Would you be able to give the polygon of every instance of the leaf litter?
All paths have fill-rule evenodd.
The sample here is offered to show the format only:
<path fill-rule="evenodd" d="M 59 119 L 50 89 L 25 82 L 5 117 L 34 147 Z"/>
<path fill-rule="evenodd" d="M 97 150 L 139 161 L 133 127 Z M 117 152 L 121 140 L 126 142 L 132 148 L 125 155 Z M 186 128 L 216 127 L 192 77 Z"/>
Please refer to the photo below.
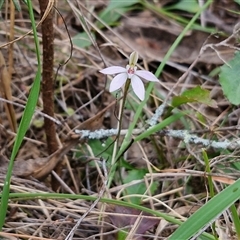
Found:
<path fill-rule="evenodd" d="M 116 99 L 107 90 L 104 76 L 98 73 L 104 66 L 96 48 L 92 44 L 79 46 L 74 41 L 73 56 L 68 64 L 61 69 L 55 83 L 55 110 L 57 119 L 62 123 L 57 129 L 58 137 L 63 147 L 48 157 L 44 132 L 41 126 L 32 125 L 29 130 L 16 160 L 11 185 L 11 193 L 53 193 L 50 184 L 50 173 L 60 161 L 65 167 L 60 177 L 64 183 L 58 191 L 62 193 L 81 194 L 97 196 L 102 186 L 100 157 L 93 155 L 87 141 L 80 141 L 71 135 L 75 128 L 89 130 L 114 128 L 116 124 Z M 179 140 L 160 136 L 152 136 L 151 139 L 146 139 L 131 148 L 127 155 L 128 162 L 123 162 L 122 179 L 134 168 L 154 169 L 159 175 L 157 180 L 159 185 L 155 192 L 148 191 L 148 202 L 142 201 L 150 208 L 169 213 L 169 208 L 175 210 L 182 209 L 181 216 L 187 216 L 198 203 L 203 204 L 203 196 L 205 196 L 204 169 L 198 160 L 201 153 L 196 146 L 186 147 Z M 91 6 L 86 3 L 85 8 L 91 7 L 91 11 L 84 10 L 84 16 L 87 20 L 90 31 L 95 34 L 97 43 L 108 66 L 113 65 L 127 65 L 126 57 L 135 49 L 141 57 L 140 64 L 154 72 L 173 42 L 183 29 L 183 25 L 172 19 L 147 9 L 125 11 L 120 13 L 121 18 L 109 28 L 97 29 L 95 16 L 107 7 L 107 3 L 102 1 L 93 1 Z M 88 212 L 92 202 L 84 200 L 60 199 L 22 199 L 15 201 L 13 197 L 9 202 L 9 208 L 5 226 L 0 236 L 6 239 L 64 239 L 84 213 Z M 230 104 L 224 97 L 218 82 L 216 74 L 210 77 L 213 70 L 233 57 L 237 40 L 233 39 L 227 46 L 220 46 L 214 50 L 210 48 L 205 51 L 187 78 L 175 88 L 174 95 L 179 96 L 187 90 L 199 86 L 209 90 L 212 100 L 218 104 L 217 109 L 200 102 L 184 104 L 181 110 L 190 110 L 199 113 L 188 117 L 193 121 L 179 122 L 170 125 L 171 129 L 191 129 L 211 137 L 212 132 L 204 132 L 203 126 L 218 129 L 225 119 L 225 128 L 239 124 L 238 118 L 232 113 L 231 118 L 226 119 Z M 132 208 L 98 203 L 83 220 L 80 226 L 74 233 L 73 239 L 117 239 L 119 229 L 135 227 L 131 239 L 165 239 L 176 229 L 168 222 L 161 230 L 161 219 Z M 226 39 L 225 35 L 218 34 L 210 36 L 209 32 L 192 29 L 186 35 L 181 43 L 170 58 L 161 77 L 161 87 L 155 88 L 164 97 L 186 69 L 197 58 L 204 44 L 216 44 Z M 33 78 L 31 74 L 36 68 L 36 63 L 32 39 L 28 37 L 16 43 L 14 51 L 14 76 L 12 80 L 12 95 L 15 102 L 25 104 Z M 224 7 L 225 1 L 217 1 L 207 11 L 205 21 L 213 28 L 231 34 L 239 16 L 225 9 L 235 9 L 234 2 Z M 14 135 L 6 113 L 1 110 L 0 165 L 0 183 L 2 187 L 14 139 Z M 57 16 L 55 44 L 55 64 L 62 62 L 67 58 L 71 50 L 66 32 L 61 17 Z M 72 4 L 60 1 L 57 6 L 66 21 L 67 28 L 72 38 L 84 30 L 84 25 L 77 16 L 78 13 Z M 233 178 L 237 173 L 231 164 L 236 162 L 237 151 L 231 155 L 231 159 L 226 163 L 224 152 L 220 153 L 209 148 L 209 153 L 218 159 L 213 158 L 213 171 L 223 175 L 214 177 L 228 184 L 230 175 L 223 171 L 223 166 L 233 172 Z M 113 198 L 122 196 L 119 192 L 130 187 L 134 187 L 133 181 L 124 185 L 120 178 L 106 192 Z M 25 18 L 26 9 L 22 6 L 23 15 L 18 15 L 17 36 L 31 29 Z M 188 182 L 171 170 L 175 168 L 193 170 L 195 165 L 199 171 L 198 179 L 193 173 L 185 174 L 192 179 Z M 131 122 L 136 106 L 129 101 L 126 111 L 123 125 L 126 130 Z M 149 118 L 160 103 L 155 100 L 149 103 L 143 111 Z M 237 136 L 238 132 L 229 130 L 216 132 L 215 135 L 222 139 Z M 149 182 L 154 181 L 151 172 L 138 182 L 145 183 L 147 192 Z M 22 114 L 23 108 L 15 106 L 15 110 L 18 123 Z M 4 30 L 1 34 L 1 42 L 6 43 Z M 176 12 L 181 16 L 189 16 L 188 12 Z M 33 118 L 42 121 L 42 117 L 37 113 Z M 37 109 L 42 110 L 41 97 Z M 159 174 L 162 169 L 167 172 L 163 175 Z M 186 185 L 185 191 L 177 189 Z M 83 4 L 77 1 L 75 7 Z M 36 3 L 36 17 L 39 17 Z M 4 58 L 8 57 L 4 51 Z M 77 154 L 82 151 L 81 157 Z M 149 220 L 143 220 L 147 216 Z"/>

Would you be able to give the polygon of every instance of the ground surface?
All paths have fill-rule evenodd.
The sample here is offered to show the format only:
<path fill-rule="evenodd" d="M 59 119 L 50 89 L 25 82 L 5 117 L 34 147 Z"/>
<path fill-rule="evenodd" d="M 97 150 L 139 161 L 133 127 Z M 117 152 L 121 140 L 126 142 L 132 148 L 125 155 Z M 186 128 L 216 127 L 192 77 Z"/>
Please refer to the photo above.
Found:
<path fill-rule="evenodd" d="M 74 232 L 72 239 L 122 239 L 117 235 L 121 228 L 135 224 L 135 233 L 129 233 L 128 239 L 166 239 L 177 227 L 155 216 L 148 217 L 137 228 L 137 216 L 141 215 L 139 210 L 107 203 L 98 203 L 94 205 L 94 198 L 90 199 L 65 197 L 60 198 L 52 197 L 44 198 L 41 193 L 64 193 L 73 195 L 78 194 L 95 197 L 104 197 L 108 199 L 123 199 L 151 209 L 183 218 L 189 216 L 204 204 L 208 196 L 205 174 L 202 145 L 184 144 L 181 139 L 167 136 L 166 132 L 156 132 L 131 145 L 118 165 L 114 178 L 110 186 L 105 181 L 109 179 L 110 163 L 114 147 L 105 148 L 115 140 L 115 136 L 99 140 L 84 140 L 78 143 L 74 138 L 69 140 L 75 129 L 95 130 L 116 128 L 118 121 L 119 101 L 120 95 L 113 94 L 108 91 L 111 79 L 98 72 L 105 67 L 115 65 L 125 67 L 128 63 L 128 57 L 133 50 L 139 53 L 139 66 L 154 73 L 170 48 L 194 14 L 186 10 L 160 10 L 178 1 L 146 1 L 151 5 L 136 4 L 115 8 L 115 12 L 107 12 L 104 24 L 96 20 L 108 6 L 109 1 L 58 1 L 56 7 L 61 16 L 54 9 L 54 70 L 55 84 L 54 106 L 55 118 L 62 123 L 56 125 L 56 129 L 59 147 L 63 146 L 63 152 L 49 159 L 43 115 L 36 113 L 33 118 L 17 157 L 17 162 L 13 171 L 11 186 L 11 193 L 37 193 L 43 197 L 17 199 L 11 198 L 2 234 L 3 239 L 65 239 L 80 219 L 79 225 Z M 185 117 L 168 124 L 164 130 L 187 130 L 205 139 L 222 141 L 237 138 L 239 132 L 234 127 L 239 124 L 239 109 L 225 98 L 219 82 L 218 68 L 234 56 L 235 48 L 219 46 L 215 52 L 209 48 L 203 53 L 185 78 L 179 79 L 198 57 L 205 43 L 217 44 L 230 36 L 239 20 L 239 5 L 233 1 L 220 0 L 212 3 L 185 35 L 182 41 L 169 58 L 139 118 L 135 129 L 141 129 L 167 97 L 167 107 L 158 120 L 160 122 L 177 112 L 186 112 Z M 12 51 L 13 57 L 11 87 L 15 118 L 19 124 L 36 71 L 36 56 L 32 35 L 30 34 L 15 43 Z M 231 183 L 239 174 L 238 169 L 230 164 L 237 161 L 238 150 L 221 150 L 207 147 L 206 151 L 210 160 L 212 173 L 221 174 L 221 181 L 215 180 L 215 191 L 220 191 L 223 187 L 220 182 Z M 1 152 L 0 183 L 2 187 L 15 138 L 14 128 L 10 123 L 4 102 L 0 100 L 0 146 Z M 209 91 L 212 101 L 209 105 L 196 101 L 183 104 L 174 110 L 171 104 L 173 96 L 177 96 L 199 85 Z M 127 131 L 140 103 L 130 88 L 121 128 Z M 27 7 L 21 2 L 21 11 L 15 13 L 15 38 L 20 37 L 30 29 Z M 2 9 L 0 44 L 8 43 L 9 15 L 9 7 L 4 5 Z M 56 168 L 49 161 L 62 164 L 58 188 L 54 189 L 50 172 Z M 234 234 L 230 223 L 221 217 L 221 224 L 227 229 L 224 236 L 234 240 Z M 9 48 L 3 47 L 0 52 L 9 67 Z M 33 0 L 36 21 L 40 21 L 40 12 L 38 2 Z M 42 111 L 42 92 L 36 108 Z M 237 47 L 238 41 L 235 37 L 229 45 Z M 130 194 L 148 195 L 142 199 Z M 37 173 L 41 167 L 44 173 L 40 178 Z M 42 37 L 40 27 L 38 29 L 40 44 Z M 69 37 L 74 40 L 71 47 Z M 4 90 L 0 96 L 5 99 Z M 57 74 L 59 64 L 63 64 Z M 174 85 L 172 95 L 168 95 Z M 89 214 L 81 219 L 85 212 Z M 1 59 L 1 67 L 5 63 Z"/>

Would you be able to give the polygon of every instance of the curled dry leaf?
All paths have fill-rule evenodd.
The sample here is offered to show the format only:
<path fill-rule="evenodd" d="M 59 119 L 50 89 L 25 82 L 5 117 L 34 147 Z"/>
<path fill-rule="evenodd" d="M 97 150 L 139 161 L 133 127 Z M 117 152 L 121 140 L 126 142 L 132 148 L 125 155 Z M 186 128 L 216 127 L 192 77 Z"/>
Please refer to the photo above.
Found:
<path fill-rule="evenodd" d="M 79 136 L 75 135 L 73 136 L 72 136 L 64 143 L 63 147 L 59 149 L 48 157 L 44 158 L 24 160 L 24 161 L 19 160 L 14 163 L 13 174 L 14 176 L 21 177 L 29 177 L 31 176 L 37 179 L 41 179 L 47 176 L 55 167 L 62 159 L 63 156 L 74 146 L 80 141 Z"/>

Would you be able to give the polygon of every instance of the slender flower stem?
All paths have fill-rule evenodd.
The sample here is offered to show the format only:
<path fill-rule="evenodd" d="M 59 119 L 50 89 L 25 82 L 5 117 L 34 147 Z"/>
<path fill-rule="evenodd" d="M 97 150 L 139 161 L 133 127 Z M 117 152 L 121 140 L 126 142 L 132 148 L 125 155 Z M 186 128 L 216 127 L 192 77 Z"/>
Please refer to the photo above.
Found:
<path fill-rule="evenodd" d="M 129 80 L 131 79 L 127 79 L 127 80 L 124 87 L 123 93 L 123 97 L 120 104 L 119 120 L 118 125 L 118 132 L 116 138 L 116 140 L 114 144 L 114 148 L 112 156 L 111 165 L 112 165 L 110 170 L 108 183 L 108 187 L 112 186 L 111 185 L 111 183 L 115 174 L 117 165 L 116 162 L 117 148 L 118 150 L 120 139 L 120 135 L 122 127 L 122 123 L 124 110 L 125 105 L 127 96 L 127 93 L 129 89 L 131 81 Z"/>
<path fill-rule="evenodd" d="M 130 79 L 127 79 L 126 83 L 125 84 L 123 94 L 123 98 L 121 102 L 120 112 L 119 123 L 118 129 L 117 140 L 118 145 L 117 143 L 118 146 L 119 144 L 119 138 L 122 127 L 123 114 L 126 100 L 128 89 L 129 91 L 130 81 L 131 83 Z"/>

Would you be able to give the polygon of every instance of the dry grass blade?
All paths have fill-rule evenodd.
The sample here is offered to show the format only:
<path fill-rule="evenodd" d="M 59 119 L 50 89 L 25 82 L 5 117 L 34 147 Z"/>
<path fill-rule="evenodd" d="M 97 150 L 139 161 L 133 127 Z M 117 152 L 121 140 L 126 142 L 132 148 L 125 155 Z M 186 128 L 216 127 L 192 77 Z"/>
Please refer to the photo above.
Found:
<path fill-rule="evenodd" d="M 66 240 L 72 240 L 74 235 L 74 234 L 79 227 L 82 222 L 87 215 L 96 207 L 100 200 L 103 196 L 105 190 L 107 186 L 107 180 L 108 182 L 107 174 L 106 163 L 104 160 L 102 164 L 104 175 L 104 176 L 101 174 L 102 179 L 103 183 L 102 187 L 99 192 L 98 198 L 93 202 L 89 208 L 82 216 L 77 222 L 76 224 L 71 230 L 68 235 L 65 239 Z"/>
<path fill-rule="evenodd" d="M 1 51 L 0 52 L 0 90 L 2 97 L 6 99 L 7 100 L 11 101 L 12 99 L 11 79 L 10 75 L 7 69 L 5 60 L 3 55 Z M 13 106 L 14 105 L 5 102 L 4 105 L 10 127 L 13 132 L 16 132 L 17 125 L 15 113 Z"/>
<path fill-rule="evenodd" d="M 54 6 L 55 0 L 49 0 L 48 5 L 46 9 L 46 11 L 42 17 L 41 19 L 36 26 L 36 28 L 43 22 L 48 15 L 51 10 Z M 0 44 L 0 49 L 12 44 L 22 39 L 33 32 L 31 29 L 30 31 L 29 31 L 21 36 L 13 40 L 8 42 L 8 43 L 1 45 Z"/>
<path fill-rule="evenodd" d="M 53 112 L 45 114 L 43 109 L 44 95 L 40 93 L 34 116 L 24 139 L 16 160 L 10 186 L 11 191 L 6 220 L 0 238 L 5 239 L 27 239 L 31 240 L 68 239 L 96 239 L 107 240 L 118 239 L 120 234 L 125 231 L 125 239 L 167 239 L 175 230 L 177 226 L 171 219 L 185 221 L 208 201 L 209 195 L 208 179 L 211 177 L 216 195 L 239 177 L 239 159 L 240 151 L 235 147 L 224 151 L 208 145 L 205 150 L 208 156 L 211 172 L 207 173 L 203 157 L 202 145 L 197 145 L 194 139 L 207 139 L 213 144 L 239 138 L 240 114 L 238 106 L 232 106 L 224 96 L 218 81 L 218 69 L 239 47 L 237 28 L 232 35 L 232 30 L 240 17 L 235 13 L 238 5 L 235 1 L 212 1 L 211 8 L 207 8 L 203 21 L 205 26 L 201 25 L 201 19 L 186 33 L 166 64 L 145 105 L 141 108 L 140 103 L 133 94 L 133 88 L 129 89 L 121 134 L 121 140 L 130 132 L 135 141 L 117 164 L 116 171 L 110 184 L 112 166 L 110 162 L 115 150 L 110 146 L 116 137 L 112 135 L 102 139 L 103 133 L 117 128 L 120 95 L 107 91 L 113 78 L 102 75 L 99 70 L 107 66 L 127 66 L 129 53 L 137 50 L 140 57 L 137 68 L 154 73 L 170 48 L 194 14 L 185 9 L 179 11 L 166 8 L 176 3 L 172 1 L 70 1 L 32 1 L 40 45 L 43 45 L 44 36 L 39 26 L 45 20 L 49 13 L 53 12 L 54 64 L 50 72 L 56 75 L 51 87 L 52 98 L 45 95 L 53 105 Z M 3 48 L 0 54 L 0 91 L 1 95 L 0 118 L 0 189 L 4 184 L 4 180 L 15 137 L 14 124 L 20 121 L 37 68 L 35 45 L 33 40 L 28 6 L 21 0 L 21 11 L 10 11 L 9 1 L 4 1 L 0 34 L 1 48 L 15 44 L 10 55 Z M 188 102 L 177 107 L 172 104 L 172 98 L 198 87 L 208 90 L 210 98 L 216 101 L 216 109 L 201 102 Z M 235 234 L 231 214 L 226 211 L 216 224 L 221 231 L 222 239 L 235 239 Z M 52 136 L 58 139 L 59 149 L 51 153 L 47 151 L 46 134 L 43 124 L 47 116 L 57 131 Z M 153 133 L 145 135 L 144 139 L 138 141 L 137 136 L 148 131 L 149 120 L 154 119 L 153 126 L 162 124 L 176 112 L 188 112 L 178 120 Z M 56 177 L 61 186 L 56 190 L 51 186 L 49 172 Z M 97 129 L 101 139 L 86 138 L 80 140 L 81 134 L 89 132 L 92 137 Z M 137 206 L 145 206 L 153 215 L 136 210 Z M 224 31 L 223 35 L 211 35 L 212 27 L 219 31 Z M 47 3 L 46 11 L 41 11 L 39 3 Z M 54 168 L 62 163 L 60 174 L 56 173 Z M 80 130 L 79 136 L 68 136 L 76 130 Z M 138 118 L 134 131 L 130 126 Z M 115 199 L 125 206 L 114 205 Z M 186 131 L 186 135 L 172 134 L 176 133 Z M 212 20 L 220 20 L 221 24 L 217 24 Z M 150 3 L 155 9 L 148 8 Z M 142 111 L 138 114 L 139 106 Z M 178 1 L 180 5 L 185 1 Z"/>
<path fill-rule="evenodd" d="M 37 240 L 43 240 L 43 238 L 41 237 L 34 237 L 30 235 L 23 234 L 19 234 L 9 233 L 0 232 L 0 236 L 3 237 L 4 237 L 4 239 L 12 240 L 16 240 L 20 238 L 28 239 Z M 52 240 L 54 239 L 48 238 L 44 238 L 44 240 Z"/>

